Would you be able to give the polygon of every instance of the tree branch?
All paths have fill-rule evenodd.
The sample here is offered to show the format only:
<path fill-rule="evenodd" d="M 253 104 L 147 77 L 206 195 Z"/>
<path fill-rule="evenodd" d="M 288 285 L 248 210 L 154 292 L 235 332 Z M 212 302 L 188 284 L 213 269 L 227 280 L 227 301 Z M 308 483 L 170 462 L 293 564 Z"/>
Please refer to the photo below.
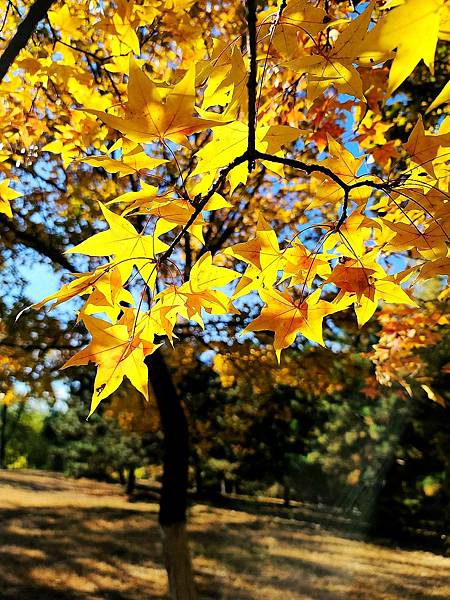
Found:
<path fill-rule="evenodd" d="M 325 175 L 335 182 L 344 192 L 344 200 L 343 211 L 336 227 L 340 227 L 346 219 L 348 206 L 349 194 L 351 190 L 365 186 L 384 191 L 385 192 L 391 188 L 388 183 L 380 183 L 366 179 L 349 184 L 344 181 L 329 168 L 319 164 L 308 164 L 298 160 L 265 153 L 255 150 L 254 153 L 254 160 L 258 159 L 266 161 L 280 164 L 304 171 L 308 174 L 319 172 Z M 211 198 L 225 183 L 227 176 L 235 167 L 249 160 L 249 153 L 247 149 L 243 154 L 235 158 L 234 160 L 221 170 L 218 178 L 204 197 L 196 197 L 193 202 L 195 209 L 186 223 L 170 244 L 169 248 L 159 257 L 159 262 L 161 263 L 171 256 L 175 248 Z"/>
<path fill-rule="evenodd" d="M 330 169 L 328 167 L 318 164 L 308 164 L 298 160 L 285 157 L 276 156 L 271 154 L 261 152 L 257 150 L 255 152 L 255 158 L 280 164 L 304 171 L 308 174 L 319 172 L 328 177 L 332 180 L 344 190 L 349 192 L 353 189 L 365 186 L 371 187 L 374 189 L 386 190 L 387 184 L 385 183 L 379 183 L 369 180 L 364 180 L 356 182 L 353 184 L 348 184 L 344 181 Z"/>
<path fill-rule="evenodd" d="M 247 17 L 248 39 L 249 72 L 247 81 L 248 97 L 248 142 L 247 146 L 248 160 L 248 171 L 250 172 L 254 169 L 255 165 L 256 133 L 256 101 L 257 79 L 257 60 L 256 51 L 257 36 L 256 27 L 256 0 L 246 0 Z"/>
<path fill-rule="evenodd" d="M 72 273 L 75 273 L 77 270 L 73 264 L 67 259 L 63 252 L 53 245 L 49 240 L 48 242 L 37 235 L 36 232 L 26 230 L 26 232 L 18 228 L 14 220 L 12 220 L 0 215 L 0 227 L 11 231 L 15 236 L 15 241 L 23 245 L 36 251 L 40 254 L 47 257 L 53 262 Z"/>
<path fill-rule="evenodd" d="M 55 0 L 36 0 L 32 6 L 24 19 L 19 25 L 16 32 L 5 49 L 0 59 L 0 82 L 2 81 L 11 66 L 20 52 L 27 44 L 29 39 L 35 30 L 39 22 L 46 17 L 48 11 Z"/>

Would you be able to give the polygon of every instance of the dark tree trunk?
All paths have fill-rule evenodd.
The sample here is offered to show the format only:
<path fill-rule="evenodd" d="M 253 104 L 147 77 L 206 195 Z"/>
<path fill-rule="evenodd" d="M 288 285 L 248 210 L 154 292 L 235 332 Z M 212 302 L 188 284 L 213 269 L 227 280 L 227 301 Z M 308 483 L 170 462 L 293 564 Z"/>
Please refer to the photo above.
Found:
<path fill-rule="evenodd" d="M 34 32 L 39 22 L 46 17 L 48 11 L 55 0 L 36 0 L 31 6 L 26 16 L 19 25 L 15 34 L 9 42 L 0 58 L 0 82 L 1 82 L 21 50 L 26 46 L 30 38 Z M 6 1 L 3 6 L 6 7 Z"/>
<path fill-rule="evenodd" d="M 129 469 L 126 486 L 126 492 L 129 496 L 130 495 L 134 492 L 136 483 L 135 469 L 134 467 L 130 467 Z"/>
<path fill-rule="evenodd" d="M 283 486 L 283 494 L 284 504 L 286 507 L 290 507 L 291 505 L 290 484 L 284 481 Z"/>
<path fill-rule="evenodd" d="M 204 485 L 201 464 L 200 460 L 198 456 L 196 456 L 195 465 L 195 477 L 196 493 L 198 497 L 202 497 L 204 494 Z"/>
<path fill-rule="evenodd" d="M 6 446 L 6 436 L 7 414 L 7 405 L 3 403 L 1 411 L 0 439 L 0 468 L 6 468 L 5 460 Z"/>
<path fill-rule="evenodd" d="M 119 468 L 118 470 L 119 480 L 120 484 L 124 486 L 126 485 L 126 479 L 124 473 L 123 468 Z"/>
<path fill-rule="evenodd" d="M 164 558 L 168 575 L 170 599 L 175 600 L 193 600 L 197 598 L 186 531 L 189 447 L 188 424 L 181 400 L 174 385 L 169 371 L 161 352 L 158 350 L 146 359 L 150 381 L 158 406 L 164 438 L 164 452 L 162 485 L 160 502 L 159 521 L 162 530 Z"/>

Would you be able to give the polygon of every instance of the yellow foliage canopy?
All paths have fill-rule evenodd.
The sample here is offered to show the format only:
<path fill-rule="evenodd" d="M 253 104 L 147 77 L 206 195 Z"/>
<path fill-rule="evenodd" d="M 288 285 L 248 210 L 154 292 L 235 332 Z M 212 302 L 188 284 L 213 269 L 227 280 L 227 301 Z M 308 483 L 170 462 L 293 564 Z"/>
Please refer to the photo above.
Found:
<path fill-rule="evenodd" d="M 77 319 L 84 322 L 93 340 L 65 366 L 94 362 L 98 368 L 91 411 L 127 378 L 147 398 L 146 357 L 167 339 L 172 344 L 185 320 L 207 328 L 217 315 L 227 321 L 241 309 L 263 305 L 258 316 L 241 329 L 249 335 L 261 330 L 273 332 L 276 355 L 295 342 L 298 333 L 315 344 L 324 344 L 323 327 L 330 315 L 353 308 L 360 326 L 370 319 L 380 302 L 415 306 L 411 290 L 416 281 L 449 274 L 449 193 L 450 119 L 442 118 L 437 129 L 426 128 L 422 119 L 405 125 L 410 137 L 405 144 L 391 132 L 401 123 L 385 117 L 382 107 L 422 60 L 433 74 L 435 51 L 449 36 L 449 0 L 398 0 L 382 3 L 372 0 L 359 15 L 349 3 L 297 0 L 269 4 L 255 14 L 252 1 L 245 15 L 241 3 L 229 0 L 216 6 L 184 0 L 135 3 L 131 0 L 80 3 L 71 0 L 49 12 L 50 23 L 39 28 L 40 45 L 29 45 L 18 54 L 1 85 L 0 212 L 15 219 L 10 203 L 25 193 L 19 174 L 49 162 L 55 189 L 60 189 L 59 167 L 71 178 L 61 213 L 94 222 L 99 217 L 107 227 L 66 251 L 89 258 L 89 269 L 35 306 L 52 300 L 54 306 L 78 296 L 85 298 Z M 447 114 L 449 97 L 447 84 L 429 108 Z M 15 32 L 19 17 L 9 9 L 3 23 L 4 35 Z"/>

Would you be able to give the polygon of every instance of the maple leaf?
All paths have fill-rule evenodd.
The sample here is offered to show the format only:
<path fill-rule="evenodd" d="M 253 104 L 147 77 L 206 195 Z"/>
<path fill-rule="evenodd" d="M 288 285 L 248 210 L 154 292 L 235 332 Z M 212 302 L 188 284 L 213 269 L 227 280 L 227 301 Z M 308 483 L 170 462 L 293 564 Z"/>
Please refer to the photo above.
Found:
<path fill-rule="evenodd" d="M 389 279 L 383 269 L 370 258 L 366 255 L 364 264 L 361 259 L 346 259 L 344 263 L 338 264 L 325 283 L 333 283 L 342 291 L 338 299 L 343 302 L 348 301 L 353 302 L 359 326 L 364 325 L 373 315 L 378 305 L 379 300 L 383 300 L 388 303 L 401 304 L 408 304 L 416 306 L 415 302 L 398 283 Z"/>
<path fill-rule="evenodd" d="M 365 267 L 360 261 L 350 259 L 336 266 L 326 281 L 326 283 L 333 283 L 339 288 L 347 292 L 355 294 L 359 301 L 363 295 L 373 296 L 373 274 L 376 272 L 374 268 Z"/>
<path fill-rule="evenodd" d="M 134 4 L 134 0 L 128 2 L 125 0 L 118 0 L 117 5 L 117 10 L 110 18 L 106 18 L 100 21 L 97 26 L 116 39 L 120 40 L 120 46 L 125 45 L 127 51 L 132 50 L 136 55 L 140 55 L 140 49 L 139 40 L 133 25 L 135 19 L 133 14 Z M 147 15 L 151 19 L 146 23 L 151 22 L 152 11 Z"/>
<path fill-rule="evenodd" d="M 156 216 L 158 218 L 154 230 L 154 236 L 157 237 L 177 227 L 186 225 L 194 213 L 194 209 L 188 201 L 182 198 L 173 198 L 167 197 L 156 197 L 153 201 L 141 202 L 139 208 L 139 213 L 134 214 L 143 214 Z M 204 243 L 203 232 L 204 221 L 202 216 L 198 215 L 187 230 L 189 232 L 201 242 Z"/>
<path fill-rule="evenodd" d="M 248 108 L 247 99 L 247 71 L 242 53 L 237 45 L 230 46 L 219 39 L 214 39 L 214 50 L 210 60 L 204 62 L 199 68 L 198 80 L 208 79 L 203 97 L 202 108 L 198 111 L 201 116 L 207 116 L 206 109 L 216 106 L 226 106 L 226 119 L 231 120 L 236 117 L 238 112 L 247 112 Z"/>
<path fill-rule="evenodd" d="M 386 246 L 385 250 L 407 250 L 415 247 L 424 257 L 433 259 L 447 256 L 447 243 L 450 239 L 449 235 L 446 231 L 445 226 L 434 220 L 423 230 L 413 223 L 396 223 L 383 219 L 384 224 L 396 233 Z"/>
<path fill-rule="evenodd" d="M 130 337 L 129 329 L 126 324 L 112 324 L 106 321 L 84 314 L 84 322 L 93 340 L 84 348 L 67 361 L 62 368 L 78 365 L 83 365 L 94 362 L 98 367 L 94 385 L 94 390 L 89 415 L 93 413 L 101 401 L 111 395 L 119 386 L 125 376 L 129 379 L 133 386 L 148 400 L 148 378 L 147 369 L 144 362 L 145 357 L 157 349 L 157 345 L 146 343 L 145 347 L 137 337 Z"/>
<path fill-rule="evenodd" d="M 118 173 L 121 178 L 132 173 L 141 173 L 144 171 L 150 171 L 163 164 L 169 162 L 165 159 L 160 159 L 148 156 L 146 153 L 139 150 L 125 155 L 119 160 L 113 159 L 109 156 L 102 155 L 81 159 L 81 161 L 95 167 L 100 167 L 111 173 Z"/>
<path fill-rule="evenodd" d="M 354 157 L 352 153 L 327 134 L 328 146 L 330 157 L 323 160 L 320 164 L 328 168 L 340 177 L 341 180 L 348 184 L 354 183 L 357 179 L 357 174 L 364 161 L 364 157 Z M 335 203 L 343 199 L 344 192 L 341 186 L 325 174 L 318 172 L 313 174 L 313 188 L 314 197 L 308 208 L 314 208 L 321 205 L 325 202 Z M 359 203 L 367 199 L 371 192 L 371 188 L 361 187 L 351 192 L 351 198 Z"/>
<path fill-rule="evenodd" d="M 83 34 L 81 27 L 83 23 L 83 19 L 77 16 L 72 16 L 68 6 L 65 4 L 57 10 L 48 12 L 49 20 L 53 27 L 59 30 L 65 37 L 76 39 L 80 39 Z"/>
<path fill-rule="evenodd" d="M 250 265 L 250 268 L 246 270 L 245 274 L 235 291 L 234 297 L 247 293 L 264 285 L 269 286 L 273 285 L 277 279 L 279 270 L 282 269 L 286 259 L 284 255 L 280 250 L 277 237 L 275 231 L 271 228 L 262 215 L 259 215 L 255 237 L 245 242 L 236 244 L 224 250 L 224 255 L 230 255 L 243 261 Z"/>
<path fill-rule="evenodd" d="M 156 306 L 151 310 L 164 310 L 165 328 L 167 336 L 171 337 L 174 321 L 174 317 L 178 315 L 188 320 L 194 321 L 204 328 L 204 324 L 202 314 L 203 309 L 207 314 L 220 315 L 239 312 L 234 307 L 228 297 L 224 293 L 219 290 L 210 290 L 206 289 L 194 292 L 187 281 L 182 287 L 171 286 L 156 296 Z M 170 331 L 168 332 L 168 326 L 170 326 Z"/>
<path fill-rule="evenodd" d="M 344 309 L 342 304 L 333 304 L 319 299 L 320 295 L 319 289 L 302 301 L 296 301 L 286 292 L 281 293 L 273 289 L 260 289 L 259 294 L 266 305 L 262 310 L 260 315 L 255 319 L 243 330 L 243 334 L 252 331 L 259 331 L 266 330 L 275 331 L 274 348 L 279 362 L 282 351 L 293 343 L 298 333 L 310 340 L 324 346 L 322 330 L 323 317 Z"/>
<path fill-rule="evenodd" d="M 435 167 L 440 163 L 448 162 L 450 154 L 447 152 L 441 152 L 441 148 L 450 148 L 450 133 L 445 133 L 438 135 L 427 134 L 424 129 L 421 116 L 420 116 L 404 147 L 410 156 L 413 162 L 428 173 L 432 177 L 436 177 L 435 172 Z"/>
<path fill-rule="evenodd" d="M 73 273 L 75 279 L 68 283 L 63 285 L 57 292 L 46 297 L 40 301 L 32 305 L 34 309 L 39 309 L 49 302 L 56 301 L 51 305 L 50 310 L 63 303 L 77 296 L 81 296 L 92 293 L 96 289 L 104 296 L 107 301 L 112 302 L 113 295 L 117 290 L 121 288 L 122 282 L 120 278 L 120 274 L 116 269 L 112 269 L 110 264 L 106 264 L 89 273 Z"/>
<path fill-rule="evenodd" d="M 214 265 L 211 253 L 207 252 L 199 259 L 193 267 L 188 280 L 178 288 L 173 287 L 169 293 L 160 295 L 156 298 L 163 299 L 164 303 L 174 306 L 177 314 L 195 321 L 204 329 L 204 324 L 202 316 L 202 309 L 209 314 L 224 314 L 236 312 L 229 298 L 218 289 L 227 285 L 241 275 L 234 270 Z"/>
<path fill-rule="evenodd" d="M 375 2 L 372 0 L 364 12 L 358 17 L 350 22 L 342 31 L 333 47 L 323 50 L 319 53 L 298 58 L 285 62 L 285 66 L 297 72 L 308 72 L 308 80 L 307 97 L 310 106 L 317 97 L 321 95 L 328 86 L 333 85 L 339 92 L 351 95 L 363 100 L 364 96 L 362 86 L 361 77 L 353 65 L 360 50 L 361 45 L 366 34 Z"/>
<path fill-rule="evenodd" d="M 387 94 L 391 95 L 410 74 L 422 58 L 433 74 L 434 57 L 438 36 L 441 11 L 443 4 L 443 0 L 406 0 L 403 4 L 394 8 L 381 18 L 376 25 L 368 34 L 365 39 L 358 58 L 362 64 L 371 64 L 383 62 L 390 58 L 394 59 L 390 70 Z"/>
<path fill-rule="evenodd" d="M 143 204 L 150 203 L 157 197 L 158 188 L 148 184 L 144 181 L 140 180 L 141 189 L 137 191 L 126 192 L 123 194 L 107 202 L 108 205 L 122 203 L 127 205 L 124 211 L 124 215 L 135 210 L 140 208 Z"/>
<path fill-rule="evenodd" d="M 283 11 L 281 18 L 272 36 L 272 44 L 282 57 L 288 59 L 293 58 L 298 51 L 299 42 L 298 40 L 299 36 L 314 36 L 326 27 L 326 13 L 322 8 L 314 6 L 309 0 L 291 0 Z M 260 27 L 259 36 L 270 34 L 271 28 L 271 23 L 265 23 Z M 277 11 L 271 16 L 276 17 L 278 13 Z"/>
<path fill-rule="evenodd" d="M 194 213 L 194 209 L 192 205 L 188 200 L 178 197 L 174 197 L 168 192 L 163 195 L 158 196 L 156 187 L 149 185 L 142 181 L 141 184 L 141 190 L 133 192 L 127 192 L 107 203 L 124 203 L 128 205 L 123 211 L 122 216 L 131 214 L 136 215 L 144 215 L 157 217 L 153 235 L 157 237 L 172 230 L 178 226 L 185 226 Z M 204 243 L 203 232 L 204 221 L 201 213 L 195 217 L 194 222 L 188 227 L 187 231 L 193 234 L 200 242 Z M 230 204 L 226 202 L 218 194 L 214 194 L 205 207 L 205 210 L 213 210 L 212 206 L 217 206 L 224 207 Z"/>
<path fill-rule="evenodd" d="M 427 114 L 442 104 L 450 102 L 450 79 L 432 103 L 428 108 L 425 114 Z"/>
<path fill-rule="evenodd" d="M 197 152 L 198 162 L 190 177 L 190 183 L 194 194 L 206 192 L 213 182 L 219 170 L 229 164 L 237 157 L 243 154 L 247 148 L 248 136 L 248 125 L 239 121 L 235 121 L 213 129 L 213 139 Z M 301 135 L 301 129 L 285 126 L 261 126 L 256 127 L 256 149 L 262 152 L 279 153 L 282 147 L 289 144 Z M 246 164 L 241 164 L 232 169 L 228 177 L 232 192 L 239 184 L 247 182 L 248 172 Z M 283 167 L 272 163 L 263 161 L 266 167 L 273 171 L 283 174 Z M 192 178 L 201 175 L 200 181 L 195 184 L 192 183 Z"/>
<path fill-rule="evenodd" d="M 376 221 L 367 217 L 358 209 L 351 214 L 340 227 L 338 231 L 328 236 L 324 246 L 328 248 L 338 247 L 340 252 L 343 256 L 352 258 L 364 256 L 371 236 L 371 229 L 381 230 L 381 225 Z M 367 260 L 367 254 L 364 259 Z"/>
<path fill-rule="evenodd" d="M 2 181 L 0 181 L 0 213 L 6 214 L 8 217 L 12 218 L 12 212 L 10 204 L 10 200 L 11 201 L 23 195 L 9 187 L 10 179 L 5 179 Z"/>
<path fill-rule="evenodd" d="M 450 257 L 444 257 L 425 263 L 420 270 L 420 277 L 423 281 L 433 277 L 440 276 L 450 276 Z"/>
<path fill-rule="evenodd" d="M 213 263 L 211 252 L 206 252 L 195 264 L 192 269 L 190 275 L 189 280 L 181 286 L 180 291 L 188 288 L 193 292 L 200 292 L 206 290 L 221 288 L 225 286 L 235 279 L 240 277 L 239 273 L 231 269 L 215 265 Z"/>
<path fill-rule="evenodd" d="M 330 274 L 330 266 L 329 261 L 335 256 L 328 254 L 322 254 L 310 251 L 302 244 L 296 241 L 293 246 L 289 248 L 284 252 L 284 256 L 286 263 L 283 268 L 284 274 L 280 281 L 289 278 L 291 279 L 289 286 L 293 286 L 299 284 L 310 285 L 317 275 L 323 278 Z"/>
<path fill-rule="evenodd" d="M 123 281 L 128 279 L 134 266 L 138 269 L 145 282 L 152 288 L 156 277 L 155 255 L 166 250 L 168 246 L 156 237 L 138 233 L 131 223 L 123 217 L 115 214 L 100 203 L 102 212 L 109 226 L 108 230 L 96 234 L 67 251 L 67 253 L 79 253 L 91 256 L 114 256 L 114 262 L 119 270 Z"/>
<path fill-rule="evenodd" d="M 169 90 L 165 96 L 162 89 L 157 86 L 138 66 L 131 56 L 130 61 L 128 88 L 128 100 L 125 106 L 125 117 L 117 117 L 95 109 L 84 109 L 84 112 L 98 116 L 105 124 L 119 131 L 130 139 L 139 142 L 149 142 L 155 140 L 169 139 L 177 143 L 188 144 L 187 136 L 191 134 L 220 124 L 220 119 L 204 119 L 194 116 L 195 108 L 195 71 L 193 67 L 187 71 L 182 80 Z"/>

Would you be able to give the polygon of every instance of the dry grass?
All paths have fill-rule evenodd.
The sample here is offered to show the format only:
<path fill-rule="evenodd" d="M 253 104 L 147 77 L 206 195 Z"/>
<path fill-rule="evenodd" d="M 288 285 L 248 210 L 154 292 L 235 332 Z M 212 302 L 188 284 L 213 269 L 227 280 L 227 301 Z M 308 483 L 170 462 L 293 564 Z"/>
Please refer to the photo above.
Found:
<path fill-rule="evenodd" d="M 57 475 L 22 471 L 0 472 L 0 517 L 1 521 L 0 596 L 3 600 L 136 600 L 165 598 L 165 575 L 160 558 L 161 548 L 156 518 L 157 505 L 144 503 L 129 504 L 116 486 L 80 480 L 76 481 Z M 450 559 L 423 552 L 409 552 L 337 536 L 319 528 L 295 522 L 199 505 L 192 510 L 190 530 L 195 557 L 195 567 L 202 598 L 221 600 L 337 600 L 345 599 L 398 600 L 434 600 L 450 598 Z"/>

